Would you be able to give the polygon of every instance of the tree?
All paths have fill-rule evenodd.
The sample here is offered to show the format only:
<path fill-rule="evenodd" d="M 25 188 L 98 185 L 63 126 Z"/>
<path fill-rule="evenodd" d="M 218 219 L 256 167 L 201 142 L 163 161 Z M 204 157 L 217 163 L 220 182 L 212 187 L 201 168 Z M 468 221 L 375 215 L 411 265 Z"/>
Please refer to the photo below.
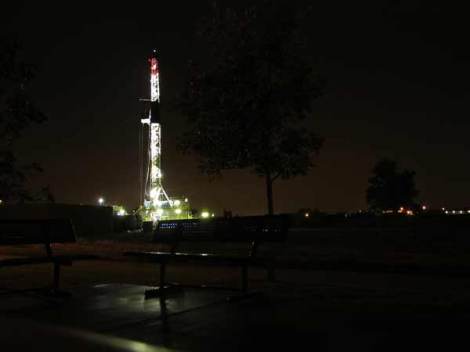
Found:
<path fill-rule="evenodd" d="M 415 172 L 411 170 L 404 170 L 400 172 L 395 161 L 387 158 L 383 158 L 378 161 L 373 170 L 373 175 L 369 179 L 369 185 L 367 191 L 367 200 L 370 209 L 375 211 L 390 210 L 396 210 L 402 207 L 415 207 L 414 201 L 419 193 L 416 188 L 415 183 Z"/>
<path fill-rule="evenodd" d="M 38 110 L 32 101 L 28 91 L 31 81 L 34 76 L 34 67 L 22 61 L 19 55 L 19 46 L 13 41 L 6 38 L 0 38 L 0 198 L 4 201 L 19 201 L 30 200 L 34 197 L 27 191 L 25 184 L 31 174 L 40 170 L 38 164 L 23 165 L 19 164 L 14 152 L 14 144 L 19 138 L 24 130 L 33 122 L 38 123 L 45 121 L 45 115 Z"/>
<path fill-rule="evenodd" d="M 199 168 L 208 175 L 220 175 L 223 170 L 247 168 L 265 179 L 268 213 L 273 215 L 273 182 L 280 178 L 285 179 L 306 174 L 313 166 L 313 157 L 320 148 L 323 140 L 305 127 L 304 121 L 312 116 L 312 101 L 323 93 L 324 82 L 315 71 L 311 60 L 306 54 L 306 41 L 301 37 L 298 17 L 291 6 L 284 7 L 272 1 L 261 6 L 240 10 L 214 8 L 213 16 L 203 22 L 199 34 L 203 47 L 207 47 L 207 57 L 199 62 L 193 61 L 190 66 L 190 72 L 185 91 L 179 105 L 182 112 L 187 116 L 188 127 L 180 144 L 184 152 L 196 154 L 199 158 Z"/>

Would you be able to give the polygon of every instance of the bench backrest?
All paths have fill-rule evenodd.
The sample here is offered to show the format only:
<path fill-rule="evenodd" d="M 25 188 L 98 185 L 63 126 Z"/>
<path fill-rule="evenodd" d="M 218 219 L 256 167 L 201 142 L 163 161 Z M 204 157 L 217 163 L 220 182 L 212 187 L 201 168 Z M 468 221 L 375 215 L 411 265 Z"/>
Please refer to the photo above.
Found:
<path fill-rule="evenodd" d="M 53 243 L 70 243 L 76 241 L 75 233 L 73 225 L 70 219 L 49 219 L 27 220 L 0 219 L 0 245 L 41 244 L 48 246 Z"/>
<path fill-rule="evenodd" d="M 175 220 L 159 221 L 153 236 L 153 242 L 171 244 L 173 252 L 181 241 L 186 241 L 246 242 L 250 243 L 250 255 L 256 255 L 257 247 L 263 242 L 281 242 L 286 240 L 289 225 L 289 221 L 287 217 L 278 215 L 279 216 L 253 216 L 226 218 Z"/>
<path fill-rule="evenodd" d="M 213 221 L 201 221 L 198 219 L 189 219 L 187 220 L 170 220 L 158 222 L 157 226 L 154 232 L 153 237 L 153 242 L 171 243 L 182 240 L 211 240 L 214 238 L 215 224 Z"/>
<path fill-rule="evenodd" d="M 226 218 L 217 219 L 214 233 L 215 239 L 225 241 L 232 241 L 234 242 L 241 241 L 276 242 L 280 242 L 286 239 L 289 226 L 289 222 L 287 217 L 279 215 L 277 216 L 253 216 L 237 217 L 225 219 Z"/>

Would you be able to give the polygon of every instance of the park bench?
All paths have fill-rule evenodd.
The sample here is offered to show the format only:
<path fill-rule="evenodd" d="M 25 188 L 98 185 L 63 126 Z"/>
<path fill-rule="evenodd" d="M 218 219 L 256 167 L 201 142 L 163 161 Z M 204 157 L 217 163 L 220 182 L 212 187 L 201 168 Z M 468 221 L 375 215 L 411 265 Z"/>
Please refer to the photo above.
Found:
<path fill-rule="evenodd" d="M 0 219 L 0 246 L 35 245 L 44 245 L 45 255 L 39 256 L 32 256 L 28 255 L 10 258 L 0 258 L 0 269 L 10 267 L 41 264 L 52 264 L 53 270 L 52 293 L 59 293 L 60 270 L 62 266 L 71 266 L 74 261 L 79 260 L 96 259 L 95 255 L 57 255 L 53 253 L 52 244 L 57 243 L 71 243 L 76 242 L 75 232 L 72 222 L 68 219 L 54 219 L 24 220 Z"/>
<path fill-rule="evenodd" d="M 167 245 L 167 251 L 151 251 L 125 252 L 127 256 L 136 257 L 146 261 L 158 264 L 160 271 L 160 280 L 158 289 L 146 291 L 146 297 L 161 296 L 163 291 L 175 286 L 175 284 L 168 284 L 166 276 L 167 266 L 171 264 L 195 264 L 240 267 L 241 276 L 241 290 L 245 292 L 248 290 L 248 268 L 254 266 L 266 269 L 268 276 L 268 280 L 274 280 L 275 256 L 271 254 L 267 256 L 258 256 L 260 245 L 267 242 L 276 242 L 280 243 L 286 240 L 289 225 L 288 218 L 284 216 L 248 216 L 244 217 L 160 221 L 154 231 L 153 242 Z M 217 244 L 228 245 L 236 243 L 241 244 L 245 251 L 241 253 L 234 254 L 220 253 L 220 250 L 214 250 Z M 180 245 L 189 243 L 196 244 L 191 250 L 179 251 Z M 188 286 L 179 284 L 177 286 Z M 202 285 L 198 287 L 209 287 Z"/>

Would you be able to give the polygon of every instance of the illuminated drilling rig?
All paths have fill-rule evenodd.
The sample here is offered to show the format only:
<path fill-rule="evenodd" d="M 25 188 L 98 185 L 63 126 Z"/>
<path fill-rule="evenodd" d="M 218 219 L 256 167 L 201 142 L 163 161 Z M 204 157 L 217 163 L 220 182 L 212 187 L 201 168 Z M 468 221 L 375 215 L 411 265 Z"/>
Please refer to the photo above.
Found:
<path fill-rule="evenodd" d="M 141 119 L 143 135 L 148 135 L 146 146 L 148 147 L 144 154 L 145 166 L 144 174 L 143 207 L 148 216 L 154 221 L 159 220 L 162 216 L 164 209 L 173 207 L 173 201 L 169 198 L 162 185 L 161 152 L 161 136 L 160 103 L 159 68 L 159 64 L 155 49 L 149 59 L 150 71 L 150 99 L 143 100 L 150 103 L 147 118 Z"/>
<path fill-rule="evenodd" d="M 161 164 L 161 149 L 162 133 L 160 111 L 159 63 L 155 49 L 149 59 L 150 87 L 150 99 L 141 99 L 141 101 L 145 101 L 148 105 L 145 118 L 141 120 L 141 136 L 140 140 L 141 148 L 140 169 L 141 172 L 140 177 L 141 183 L 140 198 L 141 206 L 138 211 L 144 221 L 151 221 L 155 222 L 160 220 L 179 219 L 187 219 L 193 217 L 188 198 L 184 197 L 178 198 L 170 198 L 163 188 L 162 180 L 163 176 Z"/>

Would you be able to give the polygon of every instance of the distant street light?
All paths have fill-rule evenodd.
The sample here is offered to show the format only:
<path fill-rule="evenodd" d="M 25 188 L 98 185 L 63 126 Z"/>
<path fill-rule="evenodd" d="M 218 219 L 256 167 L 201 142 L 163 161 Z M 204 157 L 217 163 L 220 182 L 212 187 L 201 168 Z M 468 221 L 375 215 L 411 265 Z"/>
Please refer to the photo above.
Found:
<path fill-rule="evenodd" d="M 99 205 L 103 205 L 105 201 L 103 197 L 99 197 L 101 198 L 98 198 L 98 203 Z"/>

